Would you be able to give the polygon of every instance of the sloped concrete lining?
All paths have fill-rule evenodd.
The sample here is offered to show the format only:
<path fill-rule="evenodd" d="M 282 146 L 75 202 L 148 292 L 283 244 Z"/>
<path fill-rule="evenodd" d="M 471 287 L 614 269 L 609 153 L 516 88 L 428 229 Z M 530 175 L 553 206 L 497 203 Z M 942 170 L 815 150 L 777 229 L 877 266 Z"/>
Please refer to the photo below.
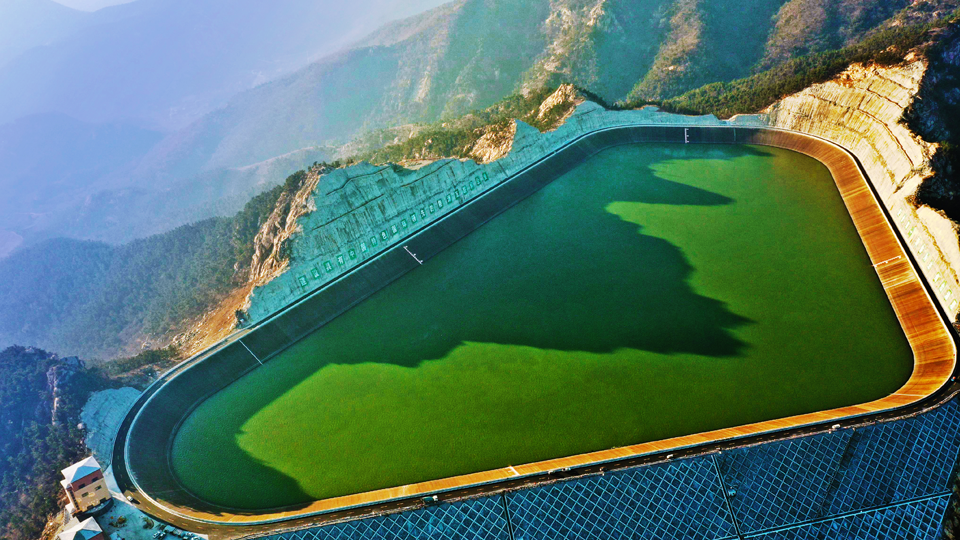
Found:
<path fill-rule="evenodd" d="M 496 489 L 504 482 L 545 480 L 556 471 L 590 468 L 682 449 L 704 451 L 717 444 L 744 445 L 764 437 L 791 437 L 799 430 L 827 431 L 836 423 L 869 421 L 885 414 L 901 415 L 941 396 L 955 369 L 956 349 L 953 338 L 855 159 L 842 148 L 817 138 L 786 131 L 724 125 L 713 119 L 700 119 L 709 126 L 660 124 L 628 125 L 628 118 L 662 119 L 656 111 L 621 114 L 588 107 L 568 121 L 566 134 L 555 132 L 536 139 L 528 130 L 521 130 L 511 158 L 503 160 L 503 179 L 466 186 L 466 182 L 476 182 L 477 167 L 443 196 L 460 193 L 457 210 L 432 221 L 374 257 L 360 261 L 312 295 L 304 297 L 231 342 L 179 366 L 149 389 L 125 421 L 115 448 L 114 466 L 121 488 L 150 504 L 152 510 L 202 530 L 241 530 L 245 526 L 270 527 L 269 523 L 330 513 L 329 519 L 349 513 L 377 511 L 383 505 L 397 505 L 427 494 Z M 403 247 L 407 246 L 424 261 L 597 152 L 613 145 L 644 143 L 679 143 L 763 144 L 795 150 L 817 158 L 830 169 L 915 354 L 914 373 L 906 385 L 891 396 L 866 404 L 547 461 L 320 501 L 298 507 L 264 512 L 237 512 L 199 500 L 178 484 L 169 466 L 169 453 L 178 426 L 200 402 L 307 334 L 419 265 Z M 568 137 L 566 145 L 546 143 L 555 137 Z"/>
<path fill-rule="evenodd" d="M 115 436 L 122 421 L 139 397 L 141 392 L 134 388 L 126 387 L 117 389 L 109 389 L 93 393 L 87 401 L 81 413 L 81 420 L 84 426 L 85 434 L 84 443 L 97 459 L 105 471 L 110 469 Z"/>

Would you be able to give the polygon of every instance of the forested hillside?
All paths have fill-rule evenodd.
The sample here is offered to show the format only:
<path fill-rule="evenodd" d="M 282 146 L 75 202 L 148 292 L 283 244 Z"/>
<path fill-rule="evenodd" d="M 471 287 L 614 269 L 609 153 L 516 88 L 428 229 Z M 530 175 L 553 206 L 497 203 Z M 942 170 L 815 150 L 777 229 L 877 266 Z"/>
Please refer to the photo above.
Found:
<path fill-rule="evenodd" d="M 624 107 L 636 107 L 645 104 L 654 103 L 666 110 L 687 114 L 714 114 L 720 117 L 727 118 L 733 115 L 759 112 L 783 97 L 836 76 L 851 64 L 859 62 L 874 62 L 885 65 L 901 63 L 909 51 L 931 42 L 940 30 L 948 26 L 957 17 L 947 17 L 934 23 L 905 25 L 879 31 L 860 42 L 844 48 L 799 57 L 749 77 L 732 81 L 712 83 L 675 97 L 663 100 L 636 100 L 623 103 Z"/>
<path fill-rule="evenodd" d="M 79 354 L 87 358 L 109 358 L 135 354 L 143 346 L 156 346 L 163 337 L 182 328 L 187 321 L 203 313 L 246 278 L 252 252 L 251 245 L 259 227 L 284 191 L 298 188 L 303 175 L 294 175 L 285 183 L 252 199 L 241 212 L 230 218 L 214 218 L 119 246 L 61 238 L 46 241 L 19 251 L 0 262 L 0 346 L 25 343 Z"/>
<path fill-rule="evenodd" d="M 0 184 L 6 197 L 0 197 L 0 237 L 18 234 L 28 244 L 57 235 L 119 243 L 170 230 L 177 226 L 215 216 L 227 216 L 239 210 L 250 197 L 275 185 L 287 175 L 327 156 L 318 151 L 302 159 L 290 155 L 271 164 L 278 172 L 270 183 L 241 169 L 166 169 L 155 161 L 149 175 L 131 173 L 157 140 L 220 108 L 235 95 L 292 72 L 349 45 L 389 21 L 433 8 L 447 0 L 357 0 L 350 2 L 299 0 L 268 2 L 260 0 L 138 0 L 89 13 L 74 10 L 52 0 L 0 0 Z M 39 154 L 47 159 L 29 175 L 20 174 Z M 109 136 L 123 131 L 133 133 L 127 144 Z M 85 132 L 76 137 L 65 136 L 76 131 L 79 123 Z M 50 136 L 36 140 L 37 127 Z M 14 156 L 2 155 L 7 148 L 18 150 Z M 78 147 L 89 152 L 75 160 Z M 39 188 L 60 181 L 54 190 Z M 87 137 L 87 133 L 104 133 L 104 137 Z M 144 131 L 149 140 L 135 136 Z"/>
<path fill-rule="evenodd" d="M 413 19 L 388 25 L 343 54 L 320 61 L 290 76 L 238 96 L 225 108 L 163 142 L 143 163 L 164 163 L 168 169 L 181 162 L 203 167 L 237 166 L 305 147 L 346 140 L 366 130 L 406 123 L 450 119 L 488 106 L 513 93 L 567 82 L 590 90 L 607 102 L 669 99 L 709 83 L 740 79 L 806 55 L 851 46 L 881 28 L 911 2 L 907 0 L 569 0 L 459 0 Z M 944 13 L 940 11 L 914 22 L 927 22 Z M 908 7 L 922 16 L 918 6 Z"/>
<path fill-rule="evenodd" d="M 12 347 L 0 351 L 0 496 L 0 540 L 37 540 L 49 516 L 60 511 L 59 491 L 60 470 L 85 455 L 82 429 L 78 426 L 81 410 L 91 390 L 99 388 L 104 381 L 85 369 L 83 363 L 75 358 L 63 359 L 39 349 Z"/>

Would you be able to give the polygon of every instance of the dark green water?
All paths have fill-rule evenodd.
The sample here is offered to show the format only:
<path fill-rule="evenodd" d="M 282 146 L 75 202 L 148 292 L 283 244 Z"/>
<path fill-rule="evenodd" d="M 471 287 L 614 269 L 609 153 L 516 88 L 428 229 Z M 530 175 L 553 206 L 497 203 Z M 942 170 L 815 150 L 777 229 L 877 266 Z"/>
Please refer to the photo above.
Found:
<path fill-rule="evenodd" d="M 788 151 L 755 147 L 648 145 L 613 148 L 585 163 L 201 405 L 184 424 L 175 441 L 173 467 L 185 486 L 209 501 L 237 508 L 266 508 L 501 467 L 864 402 L 892 393 L 909 377 L 913 357 L 827 169 L 814 160 Z"/>

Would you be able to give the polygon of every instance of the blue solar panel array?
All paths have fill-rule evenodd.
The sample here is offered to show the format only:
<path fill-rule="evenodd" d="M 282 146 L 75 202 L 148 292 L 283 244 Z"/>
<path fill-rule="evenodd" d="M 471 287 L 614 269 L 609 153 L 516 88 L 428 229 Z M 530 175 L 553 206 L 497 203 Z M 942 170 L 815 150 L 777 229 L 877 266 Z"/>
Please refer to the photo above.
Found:
<path fill-rule="evenodd" d="M 671 463 L 631 469 L 514 492 L 507 495 L 509 513 L 514 527 L 514 540 L 607 539 L 623 537 L 651 539 L 674 538 L 693 538 L 714 539 L 735 538 L 735 533 L 714 464 L 711 459 L 692 459 Z"/>
<path fill-rule="evenodd" d="M 954 401 L 915 418 L 758 445 L 661 464 L 632 468 L 390 515 L 272 535 L 268 540 L 388 540 L 411 539 L 543 540 L 676 539 L 838 540 L 847 539 L 912 540 L 937 539 L 950 496 L 950 483 L 960 448 L 960 407 Z"/>
<path fill-rule="evenodd" d="M 844 431 L 729 451 L 717 456 L 720 473 L 728 490 L 730 503 L 742 532 L 747 533 L 759 531 L 820 517 L 822 506 L 849 442 L 851 433 Z"/>
<path fill-rule="evenodd" d="M 282 534 L 271 537 L 280 540 L 336 540 L 359 539 L 384 540 L 417 539 L 446 540 L 511 540 L 501 496 L 493 496 L 452 504 L 445 504 L 408 512 L 354 521 Z"/>
<path fill-rule="evenodd" d="M 949 500 L 949 494 L 922 500 L 812 523 L 805 524 L 752 537 L 758 540 L 865 540 L 869 539 L 886 540 L 938 540 L 940 536 L 940 525 L 943 514 Z"/>

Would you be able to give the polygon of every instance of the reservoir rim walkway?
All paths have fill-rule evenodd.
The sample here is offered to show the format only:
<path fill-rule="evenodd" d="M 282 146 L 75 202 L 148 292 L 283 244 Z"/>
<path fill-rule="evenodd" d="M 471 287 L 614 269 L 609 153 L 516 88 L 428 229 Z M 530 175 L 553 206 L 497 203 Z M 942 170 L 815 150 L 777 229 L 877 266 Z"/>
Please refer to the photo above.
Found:
<path fill-rule="evenodd" d="M 572 145 L 602 133 L 654 130 L 668 140 L 624 141 L 600 148 L 646 142 L 753 144 L 787 149 L 813 157 L 828 167 L 914 353 L 914 371 L 906 384 L 893 394 L 868 403 L 556 459 L 318 501 L 294 508 L 260 512 L 231 510 L 198 500 L 200 510 L 163 501 L 164 493 L 147 494 L 130 474 L 129 433 L 144 409 L 169 382 L 231 344 L 244 338 L 251 330 L 242 330 L 168 371 L 145 391 L 120 426 L 114 451 L 114 473 L 124 494 L 134 497 L 145 511 L 177 526 L 226 538 L 248 535 L 285 528 L 295 528 L 418 507 L 423 497 L 432 494 L 448 500 L 526 487 L 565 478 L 716 452 L 721 449 L 747 446 L 914 415 L 937 406 L 960 390 L 954 379 L 957 352 L 954 336 L 920 273 L 916 271 L 915 261 L 855 156 L 835 143 L 801 133 L 772 128 L 729 126 L 681 126 L 638 124 L 606 127 L 587 132 L 545 155 L 489 191 L 497 190 Z M 307 300 L 302 298 L 263 322 L 260 326 Z M 396 251 L 429 227 L 393 246 L 390 251 Z M 486 193 L 468 202 L 445 220 L 490 193 Z M 251 352 L 258 364 L 269 358 L 259 358 Z M 171 444 L 175 429 L 167 441 Z"/>

